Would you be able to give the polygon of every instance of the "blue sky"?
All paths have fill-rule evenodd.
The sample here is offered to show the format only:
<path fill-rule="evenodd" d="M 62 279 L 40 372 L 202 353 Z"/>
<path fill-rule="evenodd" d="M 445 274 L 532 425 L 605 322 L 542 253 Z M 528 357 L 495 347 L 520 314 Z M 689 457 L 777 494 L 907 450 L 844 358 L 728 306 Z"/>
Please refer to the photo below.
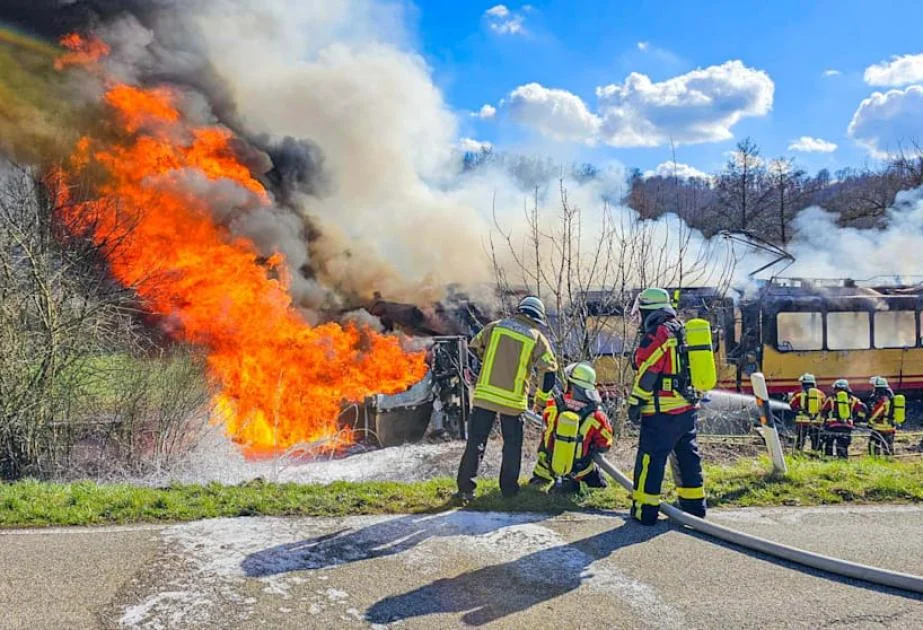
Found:
<path fill-rule="evenodd" d="M 751 135 L 767 157 L 790 156 L 809 171 L 870 164 L 896 146 L 923 135 L 923 2 L 796 1 L 752 2 L 604 2 L 597 0 L 536 0 L 527 4 L 432 0 L 417 0 L 415 16 L 417 42 L 450 106 L 460 113 L 462 136 L 491 143 L 499 150 L 543 152 L 567 159 L 584 159 L 602 164 L 612 161 L 647 171 L 670 159 L 670 138 L 677 142 L 677 161 L 705 171 L 718 170 L 737 141 Z M 825 141 L 806 143 L 814 152 L 789 150 L 789 145 L 803 136 Z M 498 110 L 491 119 L 468 115 L 486 104 Z M 596 94 L 599 86 L 613 86 L 603 103 Z M 630 73 L 644 74 L 628 86 L 625 82 Z M 859 117 L 851 138 L 848 128 L 855 114 Z M 881 93 L 858 112 L 862 102 L 877 92 Z M 891 62 L 894 55 L 911 55 L 897 64 Z"/>

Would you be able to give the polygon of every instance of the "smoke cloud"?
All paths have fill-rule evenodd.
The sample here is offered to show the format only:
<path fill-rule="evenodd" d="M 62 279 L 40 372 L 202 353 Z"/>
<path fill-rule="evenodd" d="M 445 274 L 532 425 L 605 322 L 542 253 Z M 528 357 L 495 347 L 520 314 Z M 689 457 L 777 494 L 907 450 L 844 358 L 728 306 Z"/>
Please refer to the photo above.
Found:
<path fill-rule="evenodd" d="M 883 227 L 874 229 L 843 228 L 837 224 L 838 216 L 818 207 L 811 207 L 799 212 L 794 222 L 796 233 L 790 249 L 796 259 L 789 275 L 806 277 L 868 279 L 878 276 L 885 280 L 913 283 L 919 282 L 923 263 L 923 188 L 898 193 L 894 206 L 886 211 Z"/>
<path fill-rule="evenodd" d="M 271 191 L 275 204 L 268 208 L 247 201 L 246 194 L 192 175 L 179 174 L 164 185 L 189 187 L 190 194 L 208 194 L 217 218 L 234 232 L 253 241 L 265 257 L 280 251 L 286 258 L 293 297 L 311 323 L 321 321 L 368 304 L 374 294 L 422 305 L 440 299 L 448 284 L 489 288 L 493 280 L 487 240 L 495 220 L 515 235 L 524 233 L 523 206 L 531 204 L 531 187 L 540 185 L 541 204 L 549 209 L 541 224 L 545 233 L 556 229 L 558 167 L 534 176 L 500 163 L 464 173 L 458 150 L 459 118 L 445 102 L 424 59 L 415 50 L 403 3 L 374 0 L 278 0 L 268 3 L 251 0 L 6 0 L 0 17 L 53 39 L 71 30 L 95 32 L 113 47 L 107 69 L 122 79 L 146 85 L 166 83 L 183 93 L 182 110 L 194 121 L 227 126 L 241 139 L 236 151 Z M 812 207 L 796 219 L 796 236 L 790 248 L 800 261 L 790 272 L 808 276 L 899 274 L 921 268 L 923 248 L 910 245 L 923 227 L 923 205 L 918 194 L 906 194 L 888 217 L 888 230 L 839 230 L 834 216 Z M 588 253 L 605 220 L 637 229 L 637 216 L 630 208 L 612 207 L 605 215 L 601 199 L 621 199 L 625 184 L 624 171 L 616 167 L 601 178 L 567 180 L 569 205 L 581 209 Z M 682 232 L 688 257 L 699 265 L 713 263 L 716 269 L 697 272 L 704 282 L 721 275 L 724 261 L 711 258 L 712 244 L 671 215 L 645 225 L 639 237 L 651 253 L 644 265 L 656 267 Z M 499 262 L 512 272 L 517 266 L 511 255 L 525 246 L 518 235 L 512 253 L 501 247 Z"/>

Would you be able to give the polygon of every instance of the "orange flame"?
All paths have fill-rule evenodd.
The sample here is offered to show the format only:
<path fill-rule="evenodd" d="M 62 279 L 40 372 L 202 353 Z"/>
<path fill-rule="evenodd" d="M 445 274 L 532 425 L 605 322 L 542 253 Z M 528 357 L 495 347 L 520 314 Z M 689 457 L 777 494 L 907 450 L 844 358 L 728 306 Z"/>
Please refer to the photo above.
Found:
<path fill-rule="evenodd" d="M 110 47 L 104 42 L 97 38 L 85 38 L 75 33 L 71 33 L 62 37 L 59 43 L 70 51 L 60 56 L 55 60 L 54 67 L 59 71 L 71 66 L 85 66 L 96 62 L 110 53 Z"/>
<path fill-rule="evenodd" d="M 104 173 L 91 201 L 61 199 L 61 216 L 72 229 L 88 233 L 107 253 L 112 272 L 122 284 L 134 288 L 146 308 L 174 323 L 173 337 L 205 348 L 209 373 L 220 390 L 214 401 L 214 420 L 224 424 L 229 435 L 250 454 L 274 453 L 300 443 L 343 439 L 336 422 L 345 402 L 360 401 L 372 393 L 395 393 L 422 379 L 426 369 L 422 354 L 404 352 L 397 339 L 359 328 L 331 323 L 311 328 L 292 306 L 285 279 L 278 268 L 284 259 L 277 253 L 263 266 L 252 242 L 233 235 L 213 219 L 209 198 L 229 182 L 249 199 L 244 208 L 270 204 L 268 193 L 233 153 L 231 132 L 224 127 L 197 127 L 186 123 L 176 105 L 179 95 L 164 87 L 149 89 L 113 83 L 104 99 L 113 112 L 117 141 L 81 138 L 62 176 L 64 184 Z"/>

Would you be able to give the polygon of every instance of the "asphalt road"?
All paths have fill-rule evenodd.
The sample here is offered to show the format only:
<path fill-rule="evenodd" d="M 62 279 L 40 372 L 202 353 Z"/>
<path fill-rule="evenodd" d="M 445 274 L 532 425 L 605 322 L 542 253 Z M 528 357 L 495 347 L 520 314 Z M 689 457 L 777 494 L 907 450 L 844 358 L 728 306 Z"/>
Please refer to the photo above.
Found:
<path fill-rule="evenodd" d="M 665 521 L 651 530 L 625 520 L 625 514 L 544 516 L 454 512 L 431 515 L 329 519 L 226 518 L 164 527 L 0 531 L 0 628 L 342 628 L 383 627 L 432 629 L 477 626 L 504 628 L 883 628 L 923 628 L 923 598 L 806 571 L 737 550 L 670 527 Z M 923 573 L 923 507 L 855 507 L 851 508 L 799 508 L 716 511 L 709 518 L 789 544 L 904 572 Z"/>

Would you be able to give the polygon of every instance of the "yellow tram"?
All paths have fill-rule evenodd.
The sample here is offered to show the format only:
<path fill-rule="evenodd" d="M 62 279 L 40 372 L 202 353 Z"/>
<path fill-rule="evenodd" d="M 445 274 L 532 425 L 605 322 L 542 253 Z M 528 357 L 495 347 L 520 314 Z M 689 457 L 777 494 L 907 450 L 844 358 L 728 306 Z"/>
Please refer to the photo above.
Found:
<path fill-rule="evenodd" d="M 756 286 L 752 292 L 732 298 L 707 287 L 674 290 L 677 308 L 683 318 L 701 317 L 710 320 L 714 331 L 714 343 L 719 369 L 719 389 L 749 393 L 749 376 L 755 371 L 763 371 L 771 394 L 782 394 L 798 389 L 798 377 L 806 371 L 816 375 L 820 388 L 829 388 L 837 378 L 848 378 L 855 392 L 868 391 L 871 376 L 885 376 L 894 388 L 912 398 L 923 399 L 923 345 L 921 341 L 921 308 L 923 304 L 923 286 L 866 284 L 845 280 L 774 279 Z M 628 321 L 626 309 L 606 305 L 590 296 L 587 327 L 597 341 L 592 351 L 601 383 L 615 394 L 619 394 L 631 372 L 630 355 L 636 340 L 636 325 Z"/>

